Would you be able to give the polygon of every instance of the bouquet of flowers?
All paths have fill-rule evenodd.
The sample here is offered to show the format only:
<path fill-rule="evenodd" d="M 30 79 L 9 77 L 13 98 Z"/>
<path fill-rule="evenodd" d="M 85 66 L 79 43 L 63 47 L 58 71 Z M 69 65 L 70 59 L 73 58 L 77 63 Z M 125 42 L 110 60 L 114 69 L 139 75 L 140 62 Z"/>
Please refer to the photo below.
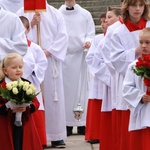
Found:
<path fill-rule="evenodd" d="M 150 94 L 150 55 L 141 55 L 143 56 L 139 57 L 137 63 L 136 61 L 136 65 L 134 69 L 133 67 L 132 69 L 137 76 L 140 76 L 144 78 L 144 83 L 146 87 L 147 85 L 147 90 L 146 92 L 149 96 Z"/>
<path fill-rule="evenodd" d="M 7 105 L 6 104 L 7 108 L 15 109 L 13 108 L 17 107 L 26 107 L 30 105 L 32 101 L 35 97 L 36 96 L 38 95 L 38 93 L 36 94 L 36 89 L 33 85 L 26 81 L 19 80 L 17 81 L 13 81 L 6 84 L 6 89 L 5 89 L 1 87 L 0 90 L 0 96 L 3 98 L 8 100 Z M 19 126 L 22 125 L 21 118 L 22 116 L 22 112 L 16 112 L 15 125 Z"/>

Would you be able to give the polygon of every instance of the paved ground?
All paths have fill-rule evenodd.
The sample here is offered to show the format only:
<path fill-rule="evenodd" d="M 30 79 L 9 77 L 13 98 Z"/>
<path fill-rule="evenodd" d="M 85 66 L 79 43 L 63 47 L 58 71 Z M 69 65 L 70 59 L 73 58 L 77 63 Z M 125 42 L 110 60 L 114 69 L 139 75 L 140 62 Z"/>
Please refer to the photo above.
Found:
<path fill-rule="evenodd" d="M 74 134 L 66 138 L 68 139 L 65 140 L 66 146 L 67 147 L 63 149 L 65 150 L 99 150 L 99 144 L 91 144 L 89 143 L 84 140 L 84 136 L 82 135 L 77 135 L 76 128 L 74 127 L 75 129 L 73 131 Z M 45 148 L 47 149 L 43 149 L 46 150 L 56 150 L 56 148 Z"/>

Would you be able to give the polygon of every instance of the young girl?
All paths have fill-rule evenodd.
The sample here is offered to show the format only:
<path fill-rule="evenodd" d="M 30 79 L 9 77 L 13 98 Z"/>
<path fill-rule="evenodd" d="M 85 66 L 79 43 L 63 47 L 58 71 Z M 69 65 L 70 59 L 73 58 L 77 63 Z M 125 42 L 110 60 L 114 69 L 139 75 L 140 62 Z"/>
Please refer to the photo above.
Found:
<path fill-rule="evenodd" d="M 31 105 L 27 107 L 19 107 L 12 109 L 11 110 L 8 106 L 8 100 L 1 97 L 0 98 L 0 136 L 0 149 L 7 150 L 42 150 L 42 147 L 40 141 L 39 136 L 36 129 L 33 117 L 33 113 L 39 108 L 39 103 L 37 99 L 38 98 L 34 98 Z M 23 73 L 23 60 L 21 56 L 19 54 L 15 53 L 9 53 L 3 60 L 1 64 L 0 85 L 2 88 L 6 88 L 6 84 L 12 81 L 22 80 L 24 81 L 26 79 L 21 78 Z M 14 123 L 15 112 L 22 112 L 22 126 L 16 126 Z"/>
<path fill-rule="evenodd" d="M 100 125 L 100 112 L 102 100 L 103 94 L 102 87 L 102 83 L 97 77 L 93 75 L 90 86 L 90 90 L 88 104 L 87 112 L 86 123 L 86 127 L 85 140 L 88 140 L 91 144 L 98 143 L 99 143 Z M 100 17 L 100 21 L 101 23 L 102 29 L 104 33 L 98 35 L 93 39 L 92 44 L 86 56 L 86 62 L 89 68 L 91 73 L 93 74 L 92 68 L 91 67 L 94 56 L 94 54 L 95 50 L 99 43 L 103 39 L 107 29 L 106 14 L 102 14 Z"/>
<path fill-rule="evenodd" d="M 121 25 L 114 31 L 110 41 L 112 47 L 111 48 L 111 53 L 110 55 L 112 64 L 115 69 L 117 73 L 116 80 L 116 89 L 117 93 L 116 98 L 116 104 L 115 108 L 116 110 L 116 114 L 120 114 L 118 119 L 119 123 L 119 127 L 118 130 L 120 133 L 120 149 L 123 150 L 129 149 L 129 145 L 136 144 L 134 143 L 129 141 L 129 139 L 130 135 L 128 131 L 129 115 L 129 111 L 125 101 L 122 96 L 122 86 L 124 78 L 128 65 L 136 59 L 141 53 L 139 50 L 138 43 L 138 36 L 140 31 L 144 28 L 150 26 L 150 22 L 146 20 L 148 20 L 148 13 L 149 5 L 148 5 L 146 0 L 124 0 L 122 6 L 122 10 L 123 24 Z"/>
<path fill-rule="evenodd" d="M 129 132 L 130 130 L 130 142 L 133 143 L 130 147 L 130 150 L 149 150 L 150 148 L 150 121 L 149 117 L 150 103 L 150 94 L 149 96 L 146 92 L 147 88 L 144 84 L 144 80 L 143 77 L 139 76 L 138 76 L 133 72 L 132 68 L 135 68 L 137 60 L 130 64 L 127 70 L 123 84 L 123 96 L 129 107 L 130 111 Z M 140 46 L 140 50 L 143 55 L 147 56 L 149 55 L 150 57 L 150 27 L 143 29 L 140 33 L 139 40 Z M 134 134 L 134 138 L 133 136 Z"/>

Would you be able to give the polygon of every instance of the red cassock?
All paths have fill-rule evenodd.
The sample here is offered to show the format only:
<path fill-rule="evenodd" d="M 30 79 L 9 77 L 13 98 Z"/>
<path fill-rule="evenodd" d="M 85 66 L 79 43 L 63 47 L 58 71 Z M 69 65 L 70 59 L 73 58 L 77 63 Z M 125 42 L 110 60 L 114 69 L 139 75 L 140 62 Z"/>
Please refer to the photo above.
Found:
<path fill-rule="evenodd" d="M 100 122 L 101 110 L 101 106 L 102 100 L 93 99 L 89 99 L 88 102 L 87 114 L 86 119 L 86 127 L 85 140 L 99 140 L 100 138 Z"/>
<path fill-rule="evenodd" d="M 23 127 L 23 135 L 22 150 L 43 150 L 41 142 L 36 128 L 33 116 L 34 111 L 33 113 L 30 113 L 29 107 L 22 115 L 23 124 L 22 129 Z M 13 141 L 13 123 L 15 114 L 10 111 L 12 110 L 8 109 L 8 114 L 4 114 L 0 113 L 0 150 L 14 150 Z M 35 111 L 38 110 L 39 104 L 37 98 L 35 98 L 32 103 L 34 105 L 35 109 Z M 5 100 L 0 97 L 0 109 L 3 105 L 4 106 L 7 101 L 8 100 Z M 1 84 L 2 87 L 5 88 L 6 88 L 6 84 L 4 80 Z"/>

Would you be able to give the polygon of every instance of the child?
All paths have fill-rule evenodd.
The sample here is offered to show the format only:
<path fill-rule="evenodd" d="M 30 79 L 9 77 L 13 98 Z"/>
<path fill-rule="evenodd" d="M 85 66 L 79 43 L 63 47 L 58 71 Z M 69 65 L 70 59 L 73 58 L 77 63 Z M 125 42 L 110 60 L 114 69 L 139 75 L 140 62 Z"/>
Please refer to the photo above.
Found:
<path fill-rule="evenodd" d="M 129 145 L 130 145 L 134 144 L 129 141 L 130 133 L 128 132 L 129 114 L 129 110 L 123 98 L 122 93 L 122 87 L 124 78 L 128 65 L 132 62 L 139 56 L 141 52 L 139 51 L 138 42 L 138 37 L 140 30 L 141 30 L 146 27 L 150 26 L 150 21 L 148 21 L 148 14 L 149 6 L 146 0 L 124 0 L 122 4 L 122 18 L 123 22 L 113 33 L 110 40 L 111 48 L 110 56 L 111 62 L 117 74 L 116 79 L 116 89 L 117 93 L 116 98 L 115 113 L 119 116 L 118 120 L 119 124 L 118 129 L 120 133 L 120 138 L 119 136 L 120 142 L 120 148 L 123 150 L 129 149 Z"/>
<path fill-rule="evenodd" d="M 32 102 L 29 107 L 18 107 L 13 109 L 7 108 L 8 104 L 8 100 L 1 97 L 0 98 L 0 136 L 0 149 L 7 150 L 42 150 L 41 142 L 40 141 L 39 136 L 36 129 L 33 117 L 33 113 L 39 108 L 39 103 L 36 97 Z M 26 79 L 21 78 L 23 74 L 23 59 L 19 54 L 15 53 L 9 53 L 3 60 L 1 64 L 0 86 L 3 88 L 6 88 L 6 84 L 12 81 L 23 80 L 23 81 Z M 15 112 L 22 112 L 22 126 L 16 126 L 14 123 L 14 116 Z"/>
<path fill-rule="evenodd" d="M 119 27 L 122 24 L 121 9 L 122 8 L 108 7 L 107 11 L 106 20 L 108 24 L 108 27 L 103 46 L 101 50 L 102 50 L 102 55 L 105 63 L 111 75 L 110 89 L 111 93 L 110 93 L 111 95 L 110 102 L 107 102 L 104 98 L 103 105 L 104 105 L 108 107 L 108 105 L 110 109 L 106 111 L 106 108 L 105 110 L 106 112 L 104 113 L 108 115 L 108 111 L 109 112 L 111 116 L 112 130 L 112 134 L 113 136 L 111 140 L 113 144 L 113 145 L 112 149 L 116 150 L 119 146 L 119 142 L 120 138 L 119 137 L 119 133 L 117 130 L 118 125 L 116 119 L 119 116 L 116 116 L 115 110 L 116 94 L 117 93 L 116 88 L 116 74 L 117 74 L 114 67 L 113 66 L 110 59 L 110 55 L 111 47 L 110 40 L 113 33 L 115 29 Z M 108 118 L 107 120 L 108 117 L 102 117 L 104 118 L 103 123 L 105 119 L 107 122 Z M 102 130 L 105 136 L 106 135 L 105 130 L 103 130 Z M 107 141 L 107 135 L 105 140 Z M 107 132 L 109 130 L 107 129 L 106 129 Z M 107 142 L 105 142 L 106 144 L 107 147 Z M 105 124 L 104 125 L 105 127 Z M 102 144 L 101 145 L 102 147 Z"/>
<path fill-rule="evenodd" d="M 102 88 L 102 83 L 97 77 L 93 75 L 90 86 L 90 90 L 88 104 L 87 112 L 86 123 L 86 127 L 85 140 L 87 140 L 92 144 L 99 143 L 100 131 L 100 112 L 102 100 L 103 93 Z M 101 23 L 102 29 L 104 33 L 98 35 L 94 37 L 94 38 L 88 52 L 86 56 L 86 62 L 89 68 L 91 73 L 93 74 L 92 68 L 91 67 L 94 55 L 94 52 L 99 43 L 103 39 L 107 29 L 106 14 L 102 14 L 100 17 L 100 21 Z"/>
<path fill-rule="evenodd" d="M 105 57 L 103 56 L 103 52 L 102 50 L 105 45 L 106 41 L 108 38 L 111 32 L 110 31 L 110 27 L 108 27 L 106 34 L 102 42 L 104 43 L 100 43 L 98 48 L 95 50 L 94 57 L 92 65 L 95 75 L 103 84 L 103 97 L 101 109 L 101 117 L 100 136 L 100 149 L 102 150 L 106 150 L 113 149 L 114 146 L 113 145 L 117 143 L 115 142 L 113 142 L 114 136 L 112 138 L 112 106 L 111 87 L 111 78 L 112 78 L 107 65 L 105 62 Z M 106 14 L 106 20 L 109 26 L 114 23 L 118 21 L 118 22 L 114 28 L 112 27 L 111 29 L 112 31 L 120 25 L 118 24 L 121 24 L 119 20 L 121 15 L 121 10 L 120 8 L 112 7 L 108 7 L 108 10 Z M 107 43 L 109 47 L 111 47 L 110 43 Z M 109 145 L 108 143 L 109 140 Z M 106 38 L 107 36 L 107 39 Z"/>
<path fill-rule="evenodd" d="M 39 103 L 40 101 L 40 106 L 38 110 L 34 114 L 35 124 L 41 140 L 42 146 L 44 147 L 47 145 L 45 123 L 45 114 L 43 101 L 42 92 L 43 92 L 40 86 L 40 85 L 44 79 L 45 73 L 45 71 L 47 67 L 47 59 L 42 49 L 36 44 L 27 39 L 28 43 L 28 49 L 27 53 L 24 57 L 25 64 L 23 77 L 27 79 L 36 87 L 38 93 L 39 92 L 40 92 L 37 96 Z M 29 22 L 27 18 L 23 16 L 18 17 L 20 18 L 26 30 L 25 31 L 26 36 L 28 34 L 30 30 L 30 26 Z"/>
<path fill-rule="evenodd" d="M 136 62 L 137 60 L 135 61 L 129 65 L 127 70 L 123 84 L 123 96 L 130 110 L 130 119 L 129 124 L 130 138 L 130 142 L 133 143 L 131 148 L 129 149 L 136 150 L 149 150 L 150 146 L 150 121 L 149 117 L 150 103 L 150 95 L 147 95 L 146 92 L 146 87 L 144 84 L 143 78 L 141 76 L 137 76 L 133 71 L 132 68 L 135 68 Z M 146 55 L 150 55 L 150 27 L 149 27 L 142 30 L 141 31 L 139 36 L 140 50 L 142 54 Z M 131 136 L 134 135 L 136 136 Z"/>

